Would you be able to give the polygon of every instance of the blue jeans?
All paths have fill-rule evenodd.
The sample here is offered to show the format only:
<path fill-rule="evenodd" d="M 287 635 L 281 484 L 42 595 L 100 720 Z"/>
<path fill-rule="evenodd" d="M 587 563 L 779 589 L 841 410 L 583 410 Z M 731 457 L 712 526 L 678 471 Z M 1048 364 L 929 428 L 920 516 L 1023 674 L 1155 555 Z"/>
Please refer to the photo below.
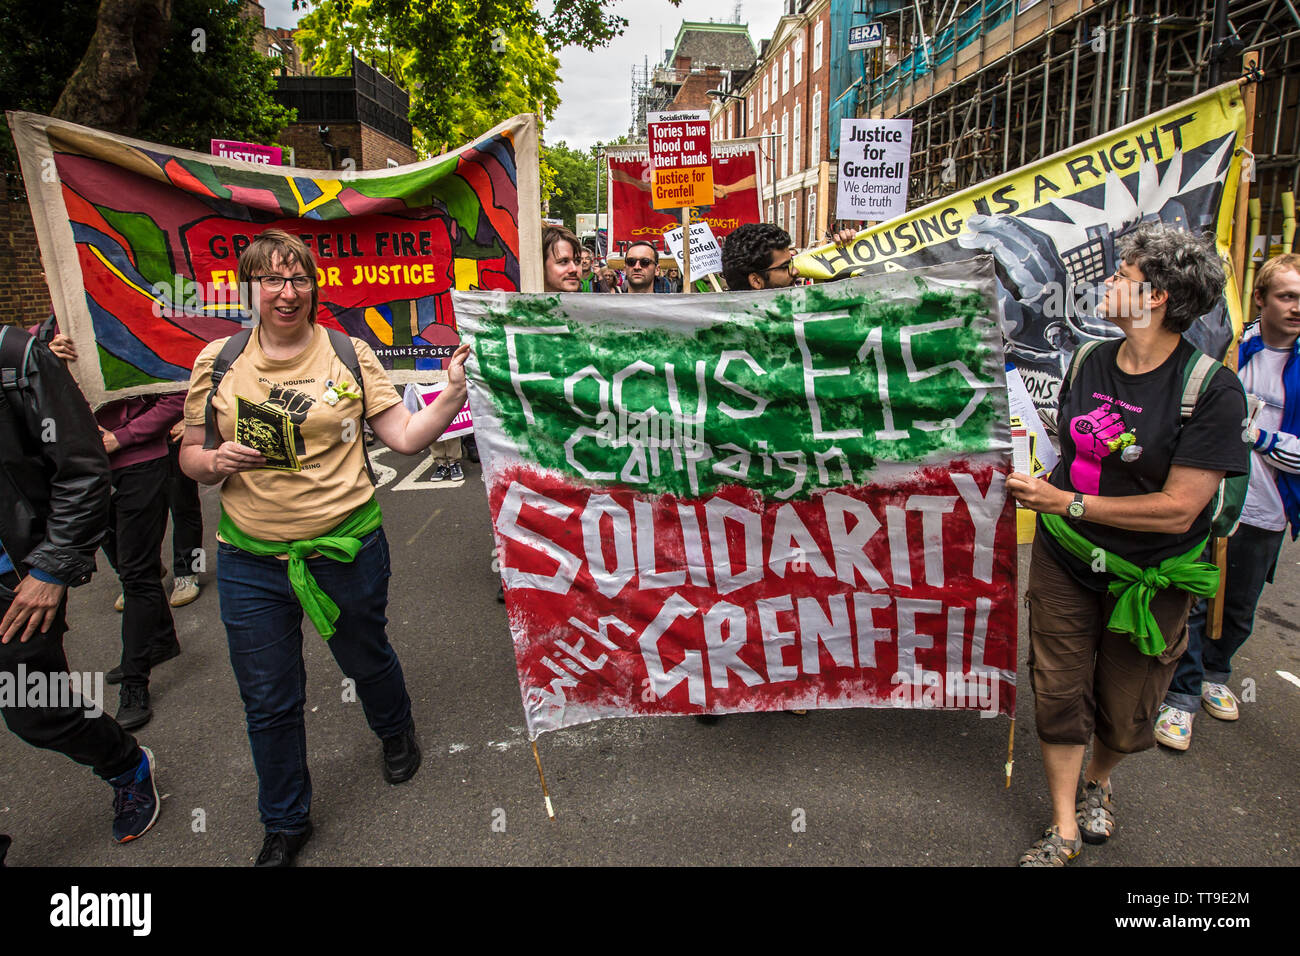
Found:
<path fill-rule="evenodd" d="M 244 704 L 253 759 L 259 782 L 259 811 L 266 831 L 301 832 L 307 825 L 311 799 L 304 716 L 306 670 L 302 653 L 302 609 L 289 583 L 286 560 L 249 554 L 229 544 L 219 543 L 217 576 L 222 619 L 226 628 L 232 666 Z M 306 561 L 321 588 L 340 608 L 336 633 L 327 643 L 344 675 L 353 680 L 369 726 L 380 739 L 401 733 L 412 725 L 411 706 L 399 660 L 386 635 L 387 588 L 391 571 L 387 539 L 381 527 L 363 539 L 363 546 L 351 564 L 317 556 Z"/>
<path fill-rule="evenodd" d="M 1285 531 L 1270 531 L 1242 523 L 1228 540 L 1222 630 L 1219 641 L 1207 638 L 1207 601 L 1196 600 L 1188 621 L 1188 646 L 1180 660 L 1165 700 L 1166 705 L 1194 713 L 1200 708 L 1202 681 L 1226 684 L 1231 676 L 1231 658 L 1251 634 L 1255 610 L 1264 586 L 1272 581 Z"/>

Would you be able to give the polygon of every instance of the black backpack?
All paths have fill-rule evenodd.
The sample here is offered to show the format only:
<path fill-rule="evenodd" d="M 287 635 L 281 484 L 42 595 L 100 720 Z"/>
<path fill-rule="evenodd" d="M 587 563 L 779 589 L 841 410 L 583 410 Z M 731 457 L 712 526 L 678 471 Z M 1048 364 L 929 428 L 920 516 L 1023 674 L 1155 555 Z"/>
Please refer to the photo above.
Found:
<path fill-rule="evenodd" d="M 20 329 L 15 331 L 11 326 L 0 326 L 0 409 L 7 408 L 10 403 L 7 393 L 24 388 L 28 385 L 27 375 L 31 352 L 38 340 Z"/>
<path fill-rule="evenodd" d="M 221 381 L 232 364 L 244 350 L 252 334 L 252 328 L 245 328 L 230 337 L 213 362 L 211 373 L 211 386 L 205 403 L 204 418 L 205 439 L 204 449 L 218 448 L 220 436 L 216 426 L 212 402 Z M 337 329 L 325 328 L 332 347 L 337 356 L 351 374 L 362 397 L 362 406 L 364 411 L 364 382 L 355 348 L 349 336 Z M 361 441 L 366 468 L 372 485 L 377 484 L 373 468 L 363 434 L 364 429 L 358 428 L 358 437 Z"/>

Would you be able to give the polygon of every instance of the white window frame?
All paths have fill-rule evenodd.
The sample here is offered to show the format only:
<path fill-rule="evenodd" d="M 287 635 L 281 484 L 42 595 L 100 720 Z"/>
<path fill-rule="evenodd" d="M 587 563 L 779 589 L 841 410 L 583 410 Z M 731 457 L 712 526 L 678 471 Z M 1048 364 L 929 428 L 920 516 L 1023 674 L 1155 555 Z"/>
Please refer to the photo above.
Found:
<path fill-rule="evenodd" d="M 781 93 L 784 95 L 789 92 L 790 86 L 791 53 L 788 48 L 782 55 L 781 86 Z"/>
<path fill-rule="evenodd" d="M 792 157 L 791 164 L 793 172 L 798 172 L 803 169 L 802 142 L 801 103 L 795 102 L 792 132 Z"/>
<path fill-rule="evenodd" d="M 817 191 L 814 189 L 809 191 L 807 205 L 807 232 L 808 240 L 807 244 L 811 246 L 819 243 L 821 237 L 816 232 Z"/>
<path fill-rule="evenodd" d="M 774 61 L 770 71 L 770 82 L 773 105 L 775 105 L 779 98 L 779 81 L 776 61 Z"/>
<path fill-rule="evenodd" d="M 780 228 L 785 229 L 786 223 L 786 203 L 784 197 L 779 201 L 777 223 Z"/>
<path fill-rule="evenodd" d="M 793 80 L 796 85 L 802 82 L 803 76 L 804 41 L 802 33 L 794 40 L 794 75 Z"/>
<path fill-rule="evenodd" d="M 789 131 L 789 111 L 782 113 L 780 147 L 780 178 L 784 178 L 788 175 L 789 169 L 789 144 L 790 140 Z"/>
<path fill-rule="evenodd" d="M 792 195 L 790 199 L 788 231 L 792 239 L 792 243 L 796 248 L 801 245 L 798 235 L 799 220 L 798 211 L 798 200 L 797 195 Z"/>
<path fill-rule="evenodd" d="M 812 69 L 815 71 L 820 69 L 822 65 L 823 55 L 823 21 L 819 20 L 814 27 L 814 41 Z"/>
<path fill-rule="evenodd" d="M 821 109 L 822 97 L 821 91 L 817 89 L 814 94 L 812 108 L 809 150 L 809 167 L 816 166 L 820 163 L 820 146 L 822 113 Z"/>

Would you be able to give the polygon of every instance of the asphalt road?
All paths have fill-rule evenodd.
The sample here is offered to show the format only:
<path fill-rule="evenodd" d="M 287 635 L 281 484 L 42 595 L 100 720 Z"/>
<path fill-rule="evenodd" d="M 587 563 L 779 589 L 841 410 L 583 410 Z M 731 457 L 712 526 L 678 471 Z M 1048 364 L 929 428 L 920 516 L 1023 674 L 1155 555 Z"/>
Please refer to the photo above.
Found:
<path fill-rule="evenodd" d="M 747 865 L 1011 865 L 1050 820 L 1026 672 L 1023 618 L 1013 786 L 1002 786 L 1009 722 L 970 714 L 882 709 L 729 716 L 713 727 L 686 718 L 606 720 L 542 736 L 538 745 L 558 816 L 548 821 L 524 724 L 512 648 L 492 566 L 490 524 L 478 467 L 467 462 L 463 484 L 432 484 L 427 461 L 381 452 L 377 460 L 395 472 L 379 493 L 395 566 L 390 595 L 390 635 L 403 663 L 426 760 L 416 779 L 395 788 L 382 781 L 379 743 L 366 727 L 359 704 L 343 701 L 342 678 L 323 642 L 307 626 L 308 728 L 315 836 L 299 858 L 300 865 L 558 864 Z M 212 571 L 197 602 L 174 612 L 184 653 L 153 674 L 154 720 L 136 734 L 158 757 L 163 813 L 153 832 L 124 847 L 110 841 L 111 791 L 87 769 L 0 732 L 0 831 L 13 836 L 11 866 L 249 866 L 261 845 L 256 786 L 237 689 L 230 671 Z M 1087 847 L 1076 866 L 1294 865 L 1300 855 L 1300 688 L 1277 673 L 1300 674 L 1300 547 L 1287 544 L 1275 584 L 1265 592 L 1253 637 L 1235 659 L 1234 687 L 1253 680 L 1256 695 L 1234 725 L 1198 716 L 1192 748 L 1184 754 L 1158 749 L 1131 759 L 1115 774 L 1118 832 L 1104 847 Z M 118 662 L 120 639 L 116 581 L 103 560 L 97 577 L 72 594 L 67 652 L 76 670 L 108 670 Z M 216 521 L 216 495 L 205 488 L 204 507 L 209 544 Z M 1021 547 L 1021 581 L 1029 550 Z"/>

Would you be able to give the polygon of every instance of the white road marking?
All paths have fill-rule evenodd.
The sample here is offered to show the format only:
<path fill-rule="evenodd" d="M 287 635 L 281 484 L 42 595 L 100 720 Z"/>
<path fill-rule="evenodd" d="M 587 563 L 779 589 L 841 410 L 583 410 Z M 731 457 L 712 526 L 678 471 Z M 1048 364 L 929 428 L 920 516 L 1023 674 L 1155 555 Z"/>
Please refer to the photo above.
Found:
<path fill-rule="evenodd" d="M 1300 678 L 1287 671 L 1279 670 L 1275 672 L 1285 680 L 1293 684 L 1298 687 L 1300 687 Z"/>

